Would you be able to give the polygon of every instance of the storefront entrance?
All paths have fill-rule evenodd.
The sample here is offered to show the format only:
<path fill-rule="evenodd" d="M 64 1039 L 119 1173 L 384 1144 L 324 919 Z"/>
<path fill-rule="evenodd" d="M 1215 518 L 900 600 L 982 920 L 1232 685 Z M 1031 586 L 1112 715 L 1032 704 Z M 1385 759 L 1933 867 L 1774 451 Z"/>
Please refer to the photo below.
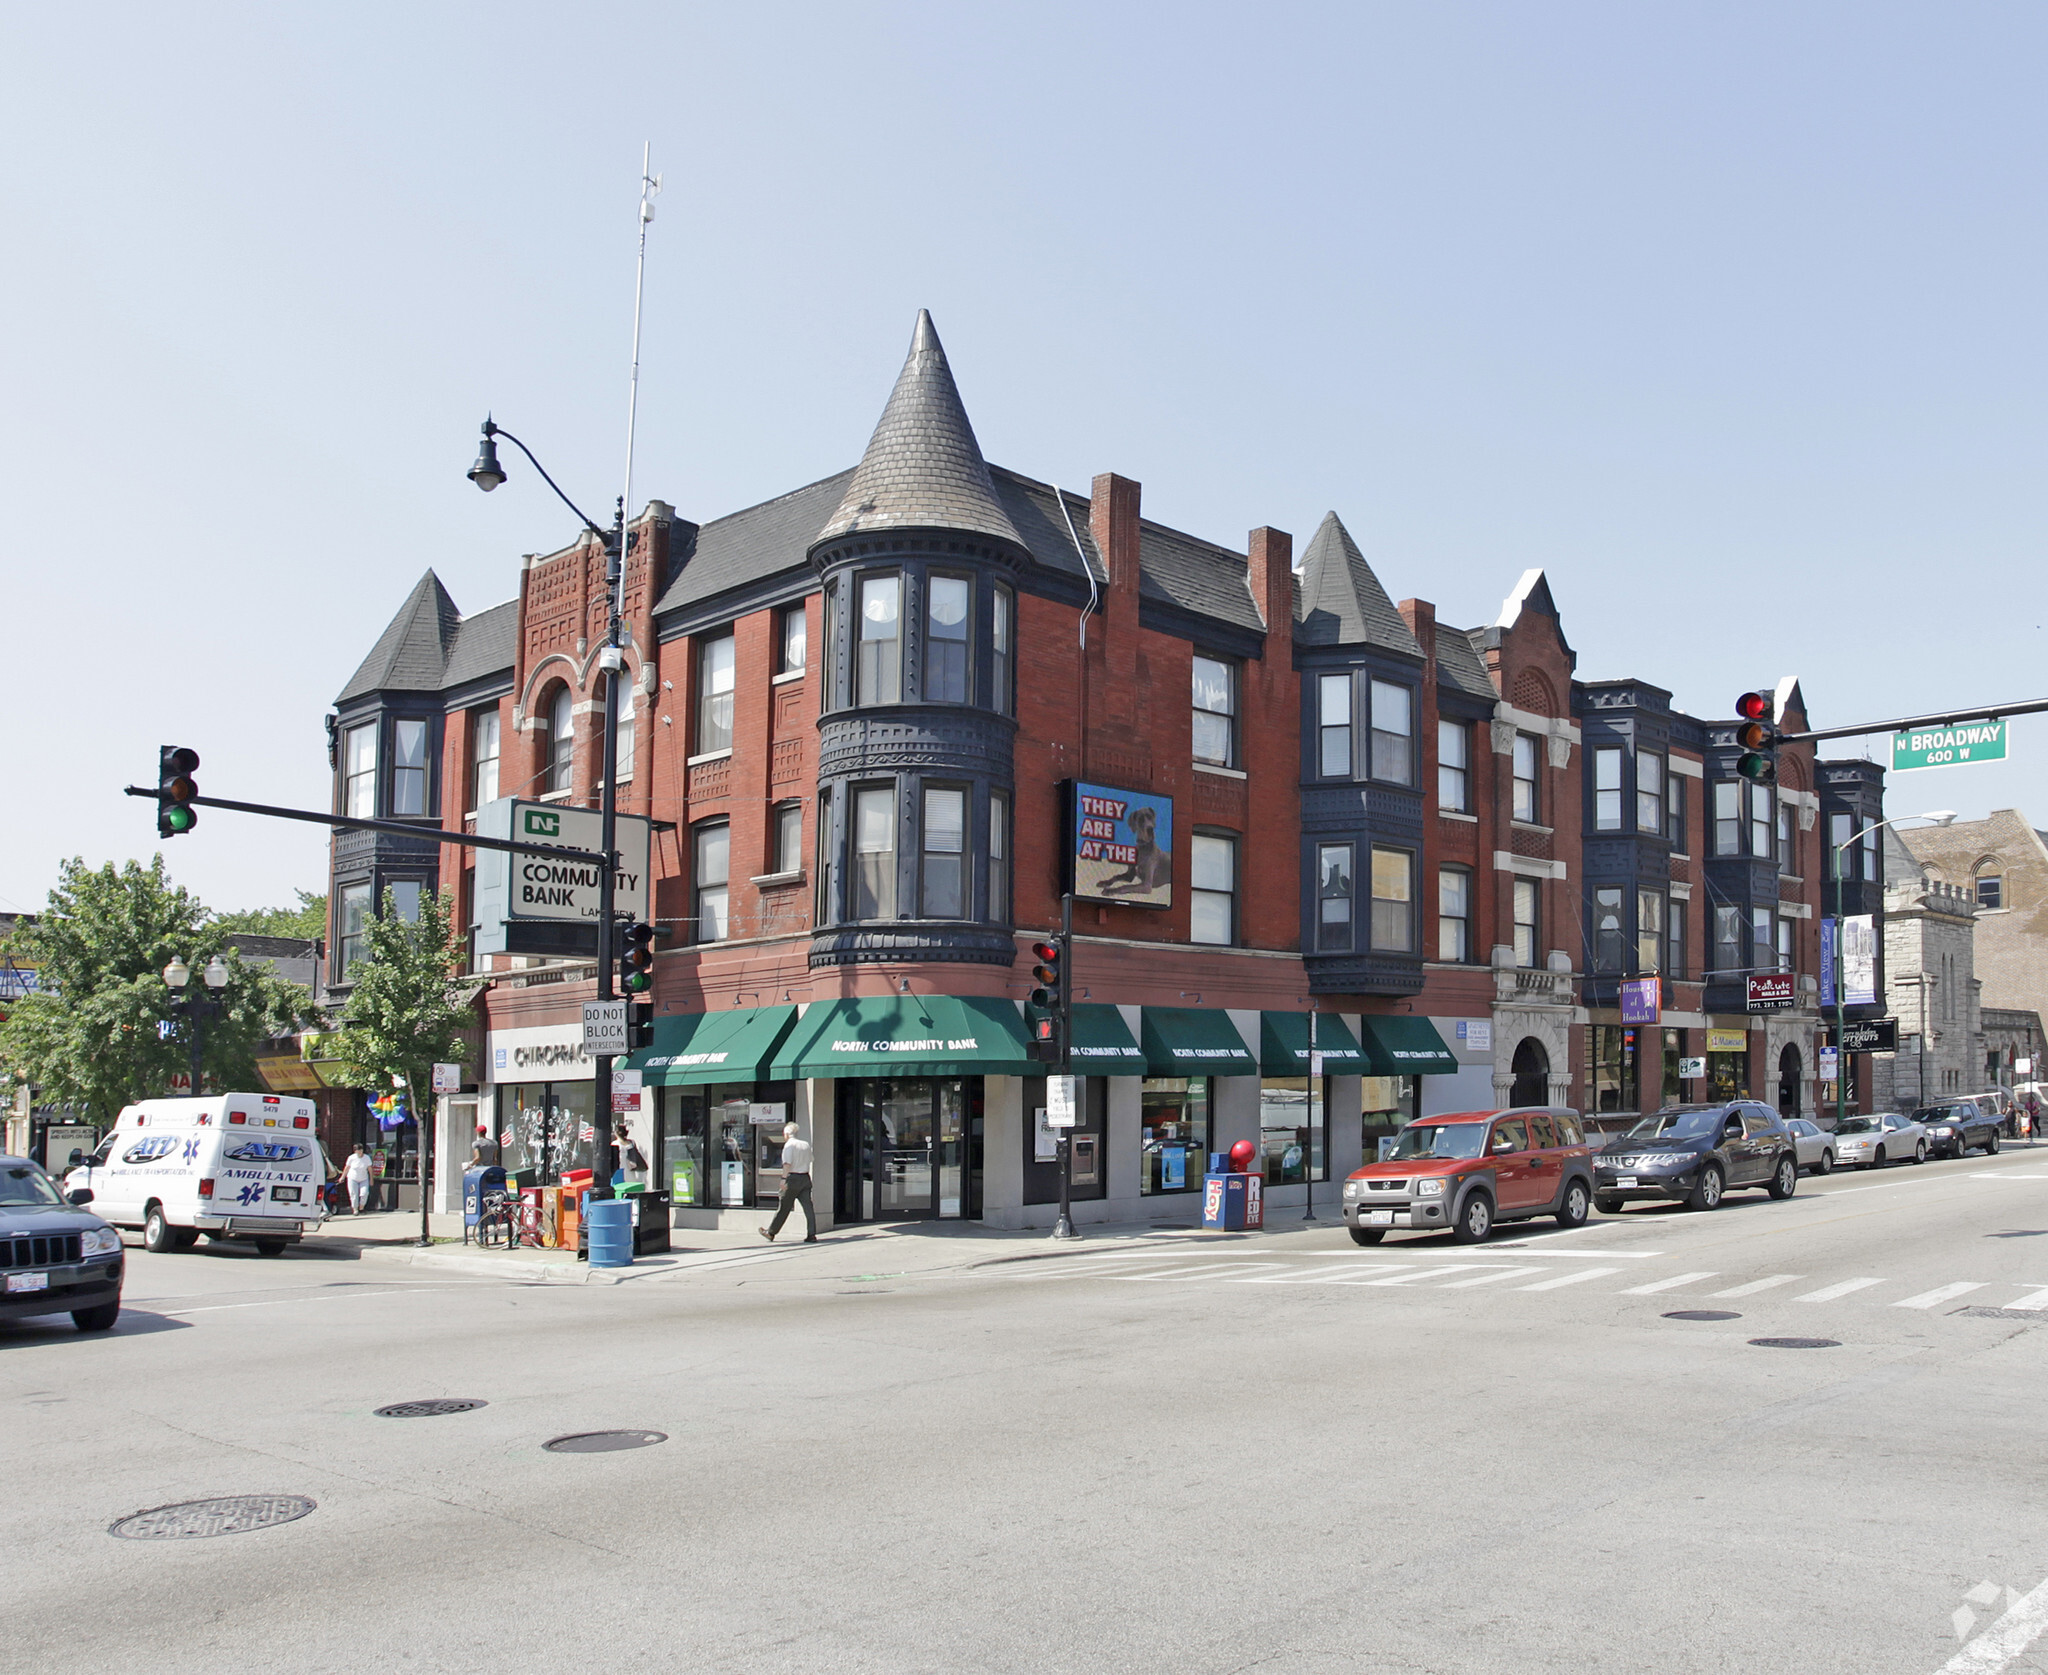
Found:
<path fill-rule="evenodd" d="M 978 1218 L 981 1213 L 983 1113 L 983 1081 L 981 1077 L 841 1080 L 837 1087 L 835 1222 Z"/>

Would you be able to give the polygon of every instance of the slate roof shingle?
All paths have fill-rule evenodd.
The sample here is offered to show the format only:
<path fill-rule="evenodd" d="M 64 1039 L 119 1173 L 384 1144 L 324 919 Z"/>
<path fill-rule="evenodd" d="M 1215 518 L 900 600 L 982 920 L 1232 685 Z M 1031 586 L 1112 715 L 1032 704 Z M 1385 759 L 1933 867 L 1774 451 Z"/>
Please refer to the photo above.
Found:
<path fill-rule="evenodd" d="M 519 601 L 515 598 L 461 620 L 440 685 L 445 689 L 458 687 L 479 679 L 510 671 L 516 657 Z"/>
<path fill-rule="evenodd" d="M 443 673 L 462 618 L 432 569 L 428 569 L 335 701 L 339 704 L 379 691 L 438 691 L 443 683 Z"/>
<path fill-rule="evenodd" d="M 910 351 L 878 425 L 840 503 L 815 536 L 819 542 L 857 531 L 921 527 L 958 530 L 1022 542 L 999 500 L 928 311 L 920 309 Z"/>
<path fill-rule="evenodd" d="M 1436 644 L 1440 682 L 1457 690 L 1491 701 L 1497 701 L 1500 695 L 1494 685 L 1483 656 L 1475 645 L 1475 636 L 1483 635 L 1484 630 L 1463 631 L 1439 626 Z"/>
<path fill-rule="evenodd" d="M 815 543 L 822 518 L 842 500 L 854 471 L 847 469 L 770 500 L 704 524 L 698 531 L 687 561 L 666 588 L 655 609 L 660 614 L 707 599 L 775 573 L 805 567 L 808 549 Z"/>
<path fill-rule="evenodd" d="M 1420 645 L 1335 511 L 1327 513 L 1305 552 L 1300 572 L 1299 638 L 1307 645 L 1341 645 L 1362 644 L 1421 658 Z"/>

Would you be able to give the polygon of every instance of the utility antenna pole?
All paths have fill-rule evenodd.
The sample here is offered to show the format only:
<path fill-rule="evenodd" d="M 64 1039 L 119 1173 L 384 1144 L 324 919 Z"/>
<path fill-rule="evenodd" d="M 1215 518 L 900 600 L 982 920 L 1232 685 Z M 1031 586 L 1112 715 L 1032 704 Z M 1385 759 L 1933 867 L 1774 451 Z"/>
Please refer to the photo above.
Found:
<path fill-rule="evenodd" d="M 597 998 L 601 1003 L 614 1000 L 617 934 L 615 891 L 619 859 L 616 845 L 618 733 L 622 697 L 630 703 L 630 689 L 623 689 L 625 624 L 623 618 L 642 329 L 647 228 L 654 215 L 653 199 L 660 189 L 660 178 L 650 174 L 651 144 L 644 144 L 641 176 L 624 487 L 618 502 L 608 556 L 608 632 L 598 663 L 605 673 L 600 850 L 603 854 L 597 934 Z M 609 1159 L 611 1154 L 614 1055 L 602 1052 L 595 1059 L 591 1198 L 611 1198 Z"/>

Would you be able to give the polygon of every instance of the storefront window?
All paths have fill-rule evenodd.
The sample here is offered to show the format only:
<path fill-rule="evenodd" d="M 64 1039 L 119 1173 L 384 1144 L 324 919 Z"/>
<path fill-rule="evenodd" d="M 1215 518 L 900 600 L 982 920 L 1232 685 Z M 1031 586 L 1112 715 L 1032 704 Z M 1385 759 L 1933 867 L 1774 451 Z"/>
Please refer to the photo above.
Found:
<path fill-rule="evenodd" d="M 1304 1180 L 1327 1180 L 1326 1137 L 1328 1103 L 1323 1082 L 1305 1078 L 1266 1078 L 1260 1083 L 1260 1126 L 1264 1174 L 1267 1185 L 1297 1184 Z"/>
<path fill-rule="evenodd" d="M 1141 1194 L 1199 1190 L 1207 1167 L 1210 1138 L 1209 1078 L 1150 1078 L 1143 1080 L 1141 1092 Z"/>
<path fill-rule="evenodd" d="M 1390 1149 L 1401 1127 L 1420 1115 L 1420 1077 L 1362 1077 L 1361 1081 L 1362 1159 L 1367 1162 L 1376 1161 Z"/>
<path fill-rule="evenodd" d="M 594 1122 L 594 1082 L 577 1082 L 506 1085 L 499 1089 L 498 1128 L 503 1166 L 523 1184 L 557 1185 L 563 1172 L 591 1167 L 592 1141 L 588 1132 Z"/>
<path fill-rule="evenodd" d="M 1708 1052 L 1707 1059 L 1709 1098 L 1715 1101 L 1724 1101 L 1746 1096 L 1748 1080 L 1748 1052 Z"/>
<path fill-rule="evenodd" d="M 660 1166 L 676 1205 L 721 1208 L 748 1208 L 772 1202 L 780 1193 L 782 1129 L 792 1107 L 794 1085 L 739 1083 L 661 1089 L 662 1137 Z"/>
<path fill-rule="evenodd" d="M 1640 1109 L 1638 1052 L 1640 1031 L 1632 1027 L 1593 1024 L 1588 1030 L 1588 1062 L 1590 1109 L 1597 1113 L 1635 1112 Z"/>
<path fill-rule="evenodd" d="M 1685 1033 L 1682 1029 L 1663 1029 L 1662 1102 L 1667 1105 L 1683 1102 L 1684 1095 L 1680 1078 L 1680 1062 L 1685 1053 Z"/>

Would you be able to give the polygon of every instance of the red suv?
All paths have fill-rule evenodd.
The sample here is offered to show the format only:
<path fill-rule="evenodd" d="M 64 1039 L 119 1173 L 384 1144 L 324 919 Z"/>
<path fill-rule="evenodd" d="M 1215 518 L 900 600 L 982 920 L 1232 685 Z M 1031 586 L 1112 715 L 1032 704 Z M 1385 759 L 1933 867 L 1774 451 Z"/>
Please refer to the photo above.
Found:
<path fill-rule="evenodd" d="M 1518 1108 L 1424 1117 L 1403 1127 L 1386 1159 L 1365 1166 L 1346 1179 L 1343 1212 L 1353 1240 L 1362 1245 L 1378 1244 L 1393 1229 L 1450 1230 L 1459 1243 L 1483 1242 L 1496 1223 L 1552 1215 L 1567 1229 L 1585 1224 L 1591 1208 L 1594 1182 L 1591 1156 L 1576 1112 L 1554 1108 Z"/>

